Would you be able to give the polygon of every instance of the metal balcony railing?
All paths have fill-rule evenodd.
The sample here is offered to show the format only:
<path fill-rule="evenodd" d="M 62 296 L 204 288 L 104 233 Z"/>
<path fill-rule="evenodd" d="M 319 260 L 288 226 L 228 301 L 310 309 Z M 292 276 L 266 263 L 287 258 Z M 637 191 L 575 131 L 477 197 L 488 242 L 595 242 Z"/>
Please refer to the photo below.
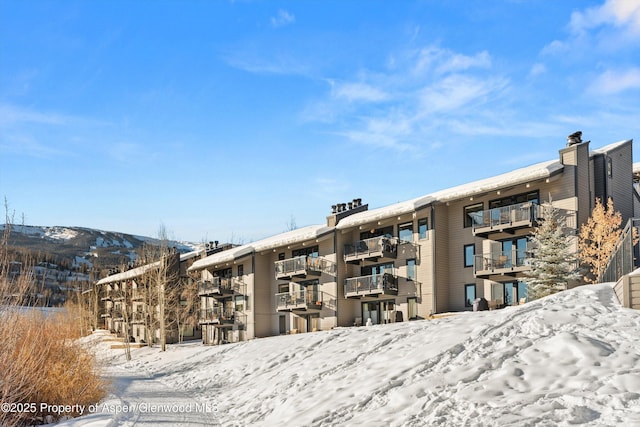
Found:
<path fill-rule="evenodd" d="M 528 262 L 528 251 L 519 251 L 515 250 L 491 253 L 487 253 L 475 255 L 474 260 L 474 275 L 484 275 L 494 273 L 500 273 L 506 271 L 511 271 L 516 269 L 519 271 L 523 271 L 531 267 Z"/>
<path fill-rule="evenodd" d="M 640 266 L 640 228 L 640 218 L 631 218 L 626 225 L 621 234 L 611 254 L 607 265 L 596 279 L 596 283 L 611 282 L 616 282 L 623 276 L 632 272 Z"/>
<path fill-rule="evenodd" d="M 245 283 L 237 277 L 228 278 L 220 277 L 214 277 L 211 279 L 198 282 L 198 293 L 200 296 L 217 294 L 219 295 L 230 294 L 244 294 Z"/>
<path fill-rule="evenodd" d="M 200 323 L 204 323 L 208 322 L 215 323 L 233 323 L 235 319 L 236 312 L 231 308 L 215 307 L 211 307 L 213 308 L 201 309 L 199 315 L 199 319 Z"/>
<path fill-rule="evenodd" d="M 397 277 L 392 273 L 384 272 L 386 273 L 373 275 L 350 278 L 345 280 L 344 291 L 346 297 L 353 296 L 360 296 L 380 294 L 388 294 L 397 295 L 398 289 L 398 284 Z"/>
<path fill-rule="evenodd" d="M 540 205 L 534 202 L 525 202 L 477 212 L 470 214 L 472 218 L 472 231 L 474 235 L 481 233 L 497 232 L 512 228 L 519 228 L 536 226 L 539 219 L 544 219 L 547 215 L 545 205 Z M 557 209 L 564 220 L 564 226 L 568 229 L 575 229 L 577 225 L 576 211 Z"/>
<path fill-rule="evenodd" d="M 344 257 L 345 261 L 356 260 L 377 257 L 386 257 L 397 258 L 397 249 L 399 242 L 398 238 L 386 236 L 380 236 L 372 238 L 357 241 L 352 244 L 346 244 L 344 248 Z"/>
<path fill-rule="evenodd" d="M 305 276 L 309 274 L 314 274 L 319 275 L 323 273 L 335 276 L 336 272 L 336 264 L 324 258 L 304 255 L 283 260 L 275 261 L 275 275 L 276 279 L 287 278 L 295 276 Z"/>
<path fill-rule="evenodd" d="M 517 204 L 476 212 L 471 215 L 473 221 L 472 228 L 473 233 L 487 229 L 502 229 L 521 224 L 534 224 L 538 216 L 539 205 L 532 202 L 525 202 Z"/>
<path fill-rule="evenodd" d="M 317 309 L 321 309 L 323 304 L 323 299 L 324 293 L 316 290 L 308 290 L 303 289 L 292 292 L 279 293 L 275 295 L 275 305 L 277 311 L 286 311 L 300 309 L 300 310 Z"/>
<path fill-rule="evenodd" d="M 131 299 L 134 300 L 141 300 L 145 299 L 147 294 L 147 290 L 145 289 L 134 289 L 132 290 Z"/>
<path fill-rule="evenodd" d="M 130 322 L 133 323 L 144 323 L 146 318 L 146 313 L 141 311 L 135 311 L 131 314 L 130 318 L 131 316 Z"/>

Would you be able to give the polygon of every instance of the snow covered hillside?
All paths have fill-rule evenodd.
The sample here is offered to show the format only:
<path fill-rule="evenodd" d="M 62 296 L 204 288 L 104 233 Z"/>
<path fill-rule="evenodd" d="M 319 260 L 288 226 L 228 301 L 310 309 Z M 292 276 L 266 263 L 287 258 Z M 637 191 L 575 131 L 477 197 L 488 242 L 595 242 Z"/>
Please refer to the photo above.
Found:
<path fill-rule="evenodd" d="M 215 347 L 204 347 L 199 343 L 171 346 L 165 354 L 156 349 L 133 349 L 133 360 L 125 363 L 121 350 L 105 350 L 101 353 L 116 381 L 111 403 L 151 403 L 171 396 L 175 404 L 198 402 L 216 409 L 191 420 L 182 414 L 177 418 L 156 418 L 159 414 L 97 413 L 64 423 L 69 426 L 121 424 L 132 425 L 159 422 L 187 425 L 206 422 L 210 425 L 285 425 L 450 426 L 473 425 L 505 426 L 606 425 L 640 425 L 640 312 L 619 307 L 609 284 L 602 284 L 575 289 L 517 307 L 491 312 L 465 313 L 430 321 L 416 321 L 369 327 L 343 328 L 323 332 L 268 338 Z"/>

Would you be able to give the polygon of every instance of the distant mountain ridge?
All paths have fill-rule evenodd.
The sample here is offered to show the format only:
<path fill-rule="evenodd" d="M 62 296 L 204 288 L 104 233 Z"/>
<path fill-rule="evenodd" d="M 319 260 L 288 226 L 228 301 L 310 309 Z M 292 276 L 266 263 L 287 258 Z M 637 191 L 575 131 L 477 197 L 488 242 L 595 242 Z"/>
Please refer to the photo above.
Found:
<path fill-rule="evenodd" d="M 17 225 L 13 224 L 11 228 L 9 243 L 10 247 L 42 254 L 56 261 L 68 261 L 73 267 L 84 263 L 90 268 L 95 267 L 99 269 L 117 266 L 135 261 L 136 257 L 136 250 L 140 248 L 145 244 L 160 245 L 161 241 L 156 238 L 128 234 L 119 232 L 99 230 L 85 227 L 65 226 L 47 226 Z M 186 242 L 182 242 L 170 240 L 166 243 L 170 247 L 176 247 L 179 252 L 184 253 L 198 249 L 203 245 Z M 5 230 L 6 224 L 0 224 L 0 233 Z"/>

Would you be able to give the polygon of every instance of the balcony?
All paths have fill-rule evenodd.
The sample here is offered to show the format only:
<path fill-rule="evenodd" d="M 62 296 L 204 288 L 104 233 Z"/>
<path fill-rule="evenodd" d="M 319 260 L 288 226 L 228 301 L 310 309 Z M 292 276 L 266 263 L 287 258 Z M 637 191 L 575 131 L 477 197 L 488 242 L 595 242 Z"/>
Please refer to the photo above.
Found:
<path fill-rule="evenodd" d="M 303 279 L 309 276 L 319 276 L 324 273 L 335 276 L 336 272 L 336 264 L 323 258 L 304 255 L 275 262 L 275 278 L 278 280 L 288 280 Z"/>
<path fill-rule="evenodd" d="M 214 308 L 202 309 L 200 310 L 199 319 L 199 324 L 211 324 L 223 327 L 232 327 L 237 320 L 239 321 L 242 316 L 240 313 L 236 313 L 233 309 L 218 307 L 212 307 Z"/>
<path fill-rule="evenodd" d="M 144 300 L 146 297 L 147 293 L 146 289 L 133 289 L 132 292 L 131 297 L 132 301 L 137 301 Z"/>
<path fill-rule="evenodd" d="M 519 229 L 528 228 L 536 226 L 541 210 L 538 204 L 531 202 L 527 202 L 476 212 L 471 214 L 473 222 L 472 227 L 473 235 L 486 238 L 493 233 L 507 233 L 512 234 Z"/>
<path fill-rule="evenodd" d="M 232 296 L 235 294 L 239 295 L 244 293 L 244 284 L 239 278 L 228 278 L 214 277 L 214 279 L 202 281 L 198 283 L 198 296 L 212 296 L 215 298 L 223 298 Z"/>
<path fill-rule="evenodd" d="M 107 291 L 101 298 L 100 300 L 103 301 L 112 301 L 112 295 L 110 291 Z"/>
<path fill-rule="evenodd" d="M 491 276 L 503 276 L 505 275 L 514 277 L 519 273 L 529 271 L 531 267 L 524 253 L 520 251 L 512 251 L 481 254 L 475 256 L 474 263 L 474 275 L 478 278 L 491 278 Z"/>
<path fill-rule="evenodd" d="M 130 323 L 135 324 L 144 324 L 145 322 L 146 317 L 146 313 L 139 311 L 134 311 L 131 315 Z"/>
<path fill-rule="evenodd" d="M 121 309 L 114 309 L 112 312 L 112 317 L 114 321 L 124 321 L 124 315 Z"/>
<path fill-rule="evenodd" d="M 391 273 L 384 273 L 375 275 L 355 277 L 346 279 L 344 287 L 345 298 L 376 297 L 380 295 L 398 295 L 398 290 L 397 277 Z"/>
<path fill-rule="evenodd" d="M 346 244 L 344 248 L 344 260 L 348 263 L 358 263 L 362 260 L 366 260 L 375 261 L 381 258 L 386 258 L 393 259 L 397 258 L 397 250 L 399 242 L 397 238 L 385 236 L 376 237 L 357 241 L 352 244 Z"/>
<path fill-rule="evenodd" d="M 298 311 L 321 310 L 323 306 L 323 292 L 313 290 L 313 291 L 303 289 L 295 292 L 279 293 L 275 295 L 275 303 L 277 311 Z"/>
<path fill-rule="evenodd" d="M 105 310 L 101 312 L 100 317 L 103 318 L 108 318 L 112 317 L 112 310 L 110 309 L 105 309 Z"/>

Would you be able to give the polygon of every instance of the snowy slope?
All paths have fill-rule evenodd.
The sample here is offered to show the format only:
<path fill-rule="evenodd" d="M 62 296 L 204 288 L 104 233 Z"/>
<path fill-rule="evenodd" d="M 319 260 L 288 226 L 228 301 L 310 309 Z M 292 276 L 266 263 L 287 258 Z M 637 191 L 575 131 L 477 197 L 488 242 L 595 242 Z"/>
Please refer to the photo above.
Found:
<path fill-rule="evenodd" d="M 142 401 L 153 398 L 158 383 L 175 391 L 176 403 L 194 401 L 214 406 L 218 411 L 206 415 L 212 425 L 365 425 L 369 426 L 432 425 L 450 426 L 471 425 L 505 426 L 606 425 L 640 425 L 640 312 L 619 307 L 608 284 L 576 289 L 518 307 L 489 312 L 463 313 L 440 319 L 355 328 L 339 328 L 331 331 L 269 338 L 216 347 L 204 347 L 197 343 L 173 346 L 164 354 L 156 348 L 134 350 L 132 362 L 124 362 L 120 349 L 101 352 L 118 372 L 118 384 L 123 384 L 122 372 L 153 379 L 156 384 L 137 397 Z M 109 417 L 94 415 L 72 421 L 66 425 L 106 425 Z M 135 418 L 119 419 L 127 425 L 137 425 Z M 177 425 L 187 420 L 175 419 Z"/>

